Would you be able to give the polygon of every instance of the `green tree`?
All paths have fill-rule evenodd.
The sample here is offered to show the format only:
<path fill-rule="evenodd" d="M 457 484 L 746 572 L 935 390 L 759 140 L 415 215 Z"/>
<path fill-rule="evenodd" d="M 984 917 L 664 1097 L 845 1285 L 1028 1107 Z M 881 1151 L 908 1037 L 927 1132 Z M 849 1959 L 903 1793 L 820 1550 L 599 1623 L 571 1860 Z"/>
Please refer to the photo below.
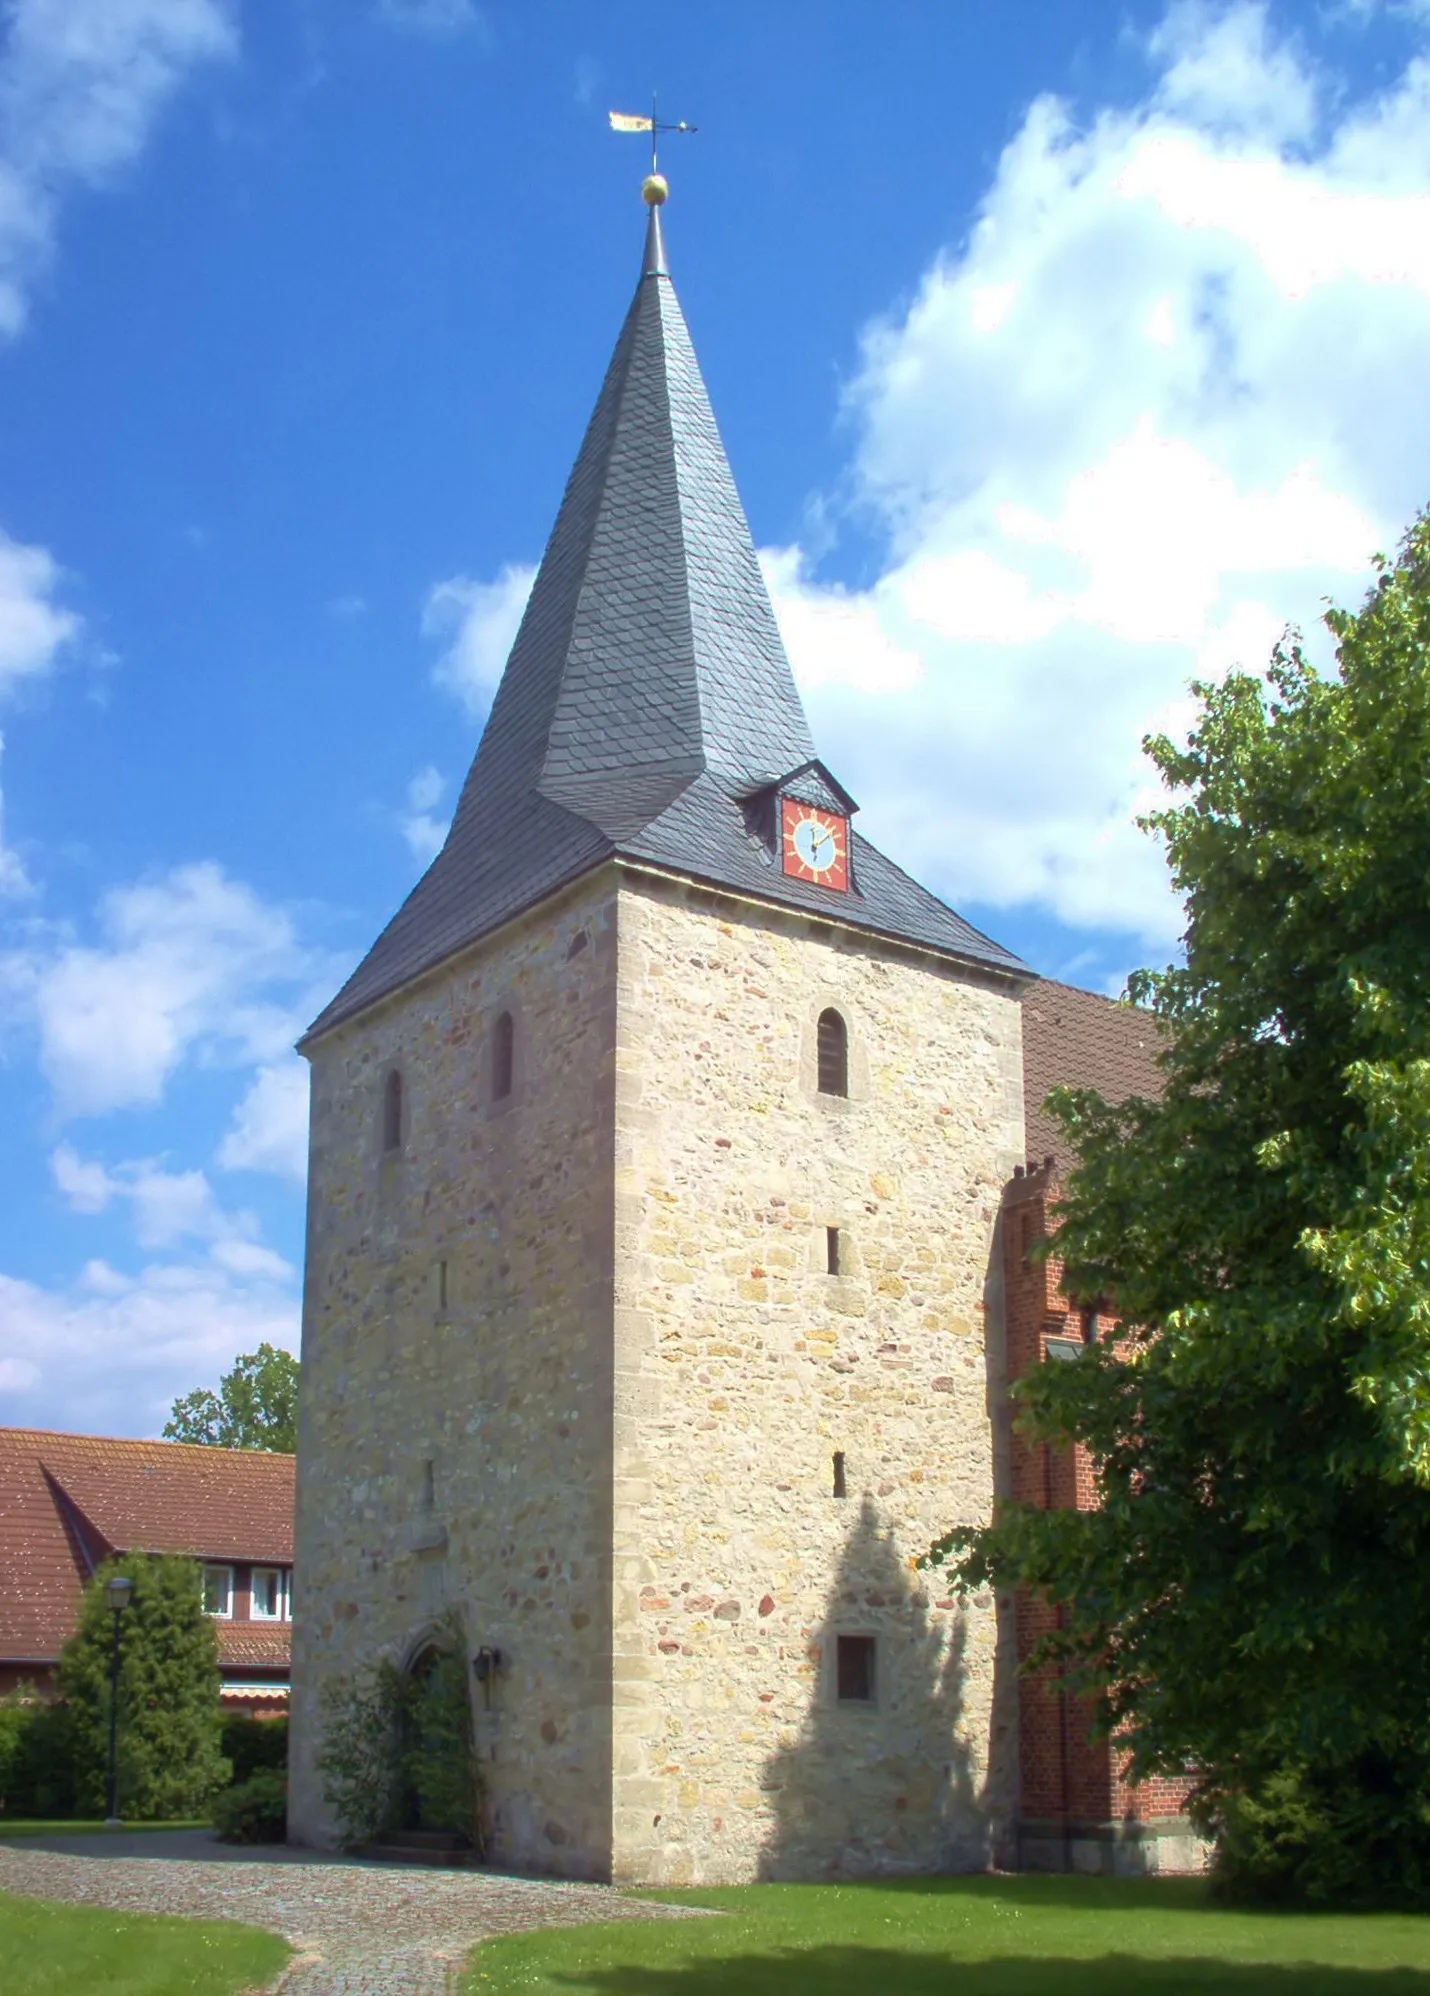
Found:
<path fill-rule="evenodd" d="M 1112 1107 L 1093 1093 L 1063 1090 L 1054 1101 L 1081 1162 L 1066 1189 L 1054 1241 L 1072 1297 L 1114 1297 L 1131 1336 L 1126 1350 L 1089 1347 L 1074 1363 L 1043 1368 L 1018 1388 L 1018 1418 L 1036 1440 L 1086 1444 L 1096 1464 L 1101 1508 L 1081 1515 L 1002 1506 L 990 1530 L 950 1532 L 929 1557 L 954 1560 L 962 1587 L 1024 1584 L 1065 1605 L 1065 1627 L 1048 1645 L 1074 1684 L 1098 1693 L 1102 1724 L 1125 1744 L 1136 1772 L 1202 1770 L 1200 1806 L 1237 1884 L 1264 1895 L 1430 1902 L 1430 520 L 1420 519 L 1358 614 L 1328 612 L 1338 668 L 1322 677 L 1288 639 L 1262 681 L 1242 673 L 1196 690 L 1200 714 L 1184 748 L 1159 737 L 1146 745 L 1173 798 L 1147 821 L 1165 840 L 1186 908 L 1186 967 L 1134 976 L 1129 987 L 1167 1026 L 1163 1097 Z"/>
<path fill-rule="evenodd" d="M 138 1820 L 200 1814 L 231 1772 L 220 1750 L 219 1677 L 215 1628 L 203 1609 L 201 1571 L 196 1562 L 182 1557 L 130 1554 L 102 1566 L 84 1591 L 78 1627 L 61 1654 L 57 1682 L 69 1715 L 77 1806 L 80 1814 L 99 1813 L 105 1800 L 113 1619 L 104 1597 L 104 1582 L 117 1571 L 133 1581 L 130 1605 L 122 1612 L 118 1718 L 118 1783 L 120 1814 Z"/>
<path fill-rule="evenodd" d="M 292 1453 L 296 1448 L 299 1363 L 291 1354 L 264 1341 L 256 1352 L 240 1356 L 220 1382 L 218 1394 L 202 1387 L 176 1400 L 162 1434 L 166 1439 L 218 1447 Z"/>

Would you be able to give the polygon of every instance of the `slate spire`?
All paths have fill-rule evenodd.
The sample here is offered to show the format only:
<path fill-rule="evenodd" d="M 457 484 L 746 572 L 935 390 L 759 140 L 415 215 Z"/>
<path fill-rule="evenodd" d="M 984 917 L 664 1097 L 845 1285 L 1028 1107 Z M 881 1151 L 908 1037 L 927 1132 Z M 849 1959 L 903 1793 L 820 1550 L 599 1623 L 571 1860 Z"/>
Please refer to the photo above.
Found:
<path fill-rule="evenodd" d="M 772 781 L 815 752 L 664 254 L 658 204 L 651 205 L 641 275 L 572 473 L 459 810 L 459 817 L 490 811 L 495 794 L 517 780 L 619 836 L 656 816 L 704 769 L 719 770 L 751 787 Z"/>
<path fill-rule="evenodd" d="M 443 850 L 311 1033 L 324 1030 L 483 935 L 603 859 L 619 854 L 831 914 L 827 891 L 785 877 L 750 826 L 749 799 L 814 761 L 815 750 L 666 260 L 659 211 L 665 183 L 653 175 L 643 190 L 650 205 L 640 275 Z M 1019 964 L 857 840 L 859 893 L 844 897 L 840 917 L 1018 971 Z"/>

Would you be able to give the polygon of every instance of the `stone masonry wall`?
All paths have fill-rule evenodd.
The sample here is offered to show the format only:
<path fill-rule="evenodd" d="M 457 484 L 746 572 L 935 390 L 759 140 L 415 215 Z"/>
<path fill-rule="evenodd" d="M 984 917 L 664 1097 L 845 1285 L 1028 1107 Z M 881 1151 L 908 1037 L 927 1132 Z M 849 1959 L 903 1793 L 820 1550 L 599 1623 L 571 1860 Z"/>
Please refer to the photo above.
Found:
<path fill-rule="evenodd" d="M 1020 1009 L 1009 991 L 940 962 L 783 913 L 626 872 L 620 896 L 616 1108 L 613 1869 L 617 1879 L 667 1883 L 950 1869 L 984 1864 L 1015 1806 L 1012 1683 L 995 1692 L 996 1613 L 988 1598 L 963 1609 L 908 1562 L 950 1524 L 987 1519 L 994 1485 L 988 1398 L 992 1243 L 1001 1189 L 1023 1146 Z M 850 1032 L 850 1097 L 821 1096 L 816 1087 L 816 1021 L 826 1005 L 839 1009 Z M 877 1638 L 875 1700 L 840 1703 L 833 1674 L 839 1634 Z M 843 1454 L 847 1496 L 833 1495 L 834 1453 Z M 828 1274 L 828 1228 L 838 1228 L 839 1273 Z"/>
<path fill-rule="evenodd" d="M 312 1050 L 311 1172 L 302 1362 L 293 1679 L 292 1831 L 298 1840 L 330 1844 L 334 1833 L 316 1769 L 320 1687 L 381 1655 L 408 1661 L 447 1602 L 459 1606 L 469 1649 L 491 1644 L 507 1659 L 478 1715 L 498 1861 L 533 1869 L 603 1877 L 610 1867 L 610 1543 L 612 1099 L 616 944 L 614 877 L 608 869 L 503 931 L 496 939 L 321 1040 Z M 515 1083 L 508 1100 L 492 1098 L 492 1028 L 504 1009 L 515 1018 Z M 403 1140 L 397 1154 L 383 1153 L 384 1078 L 395 1065 L 403 1077 Z"/>

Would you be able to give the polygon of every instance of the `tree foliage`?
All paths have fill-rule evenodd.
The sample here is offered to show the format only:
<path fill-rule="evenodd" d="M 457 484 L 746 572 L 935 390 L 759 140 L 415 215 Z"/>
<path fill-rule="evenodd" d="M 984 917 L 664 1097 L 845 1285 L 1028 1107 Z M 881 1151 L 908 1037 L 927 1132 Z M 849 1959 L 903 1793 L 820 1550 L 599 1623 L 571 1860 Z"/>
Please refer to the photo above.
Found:
<path fill-rule="evenodd" d="M 218 1447 L 292 1453 L 296 1448 L 299 1363 L 291 1354 L 264 1341 L 254 1353 L 241 1355 L 220 1382 L 218 1393 L 202 1387 L 176 1400 L 162 1434 L 166 1439 Z"/>
<path fill-rule="evenodd" d="M 58 1686 L 67 1710 L 74 1762 L 75 1802 L 80 1814 L 99 1813 L 105 1801 L 113 1619 L 104 1597 L 104 1582 L 116 1572 L 134 1582 L 129 1606 L 122 1612 L 118 1716 L 118 1792 L 120 1815 L 139 1820 L 200 1814 L 231 1771 L 220 1750 L 219 1673 L 214 1625 L 203 1609 L 200 1567 L 186 1557 L 128 1554 L 101 1567 L 84 1591 L 77 1630 L 64 1647 L 58 1667 Z"/>
<path fill-rule="evenodd" d="M 1072 1297 L 1112 1296 L 1131 1334 L 1124 1350 L 1092 1346 L 1073 1363 L 1043 1368 L 1018 1389 L 1019 1419 L 1035 1440 L 1084 1443 L 1096 1462 L 1101 1508 L 1081 1515 L 1004 1506 L 990 1530 L 952 1532 L 930 1555 L 955 1558 L 962 1586 L 1024 1583 L 1065 1605 L 1065 1626 L 1050 1642 L 1142 1773 L 1202 1769 L 1201 1807 L 1244 1886 L 1306 1897 L 1430 1899 L 1430 520 L 1419 521 L 1359 613 L 1328 612 L 1338 668 L 1323 677 L 1288 639 L 1261 680 L 1243 673 L 1195 690 L 1200 712 L 1186 745 L 1146 744 L 1173 798 L 1146 822 L 1164 838 L 1187 915 L 1185 967 L 1136 975 L 1129 988 L 1167 1027 L 1162 1099 L 1112 1106 L 1088 1091 L 1061 1091 L 1054 1104 L 1082 1163 L 1065 1189 L 1054 1241 Z"/>

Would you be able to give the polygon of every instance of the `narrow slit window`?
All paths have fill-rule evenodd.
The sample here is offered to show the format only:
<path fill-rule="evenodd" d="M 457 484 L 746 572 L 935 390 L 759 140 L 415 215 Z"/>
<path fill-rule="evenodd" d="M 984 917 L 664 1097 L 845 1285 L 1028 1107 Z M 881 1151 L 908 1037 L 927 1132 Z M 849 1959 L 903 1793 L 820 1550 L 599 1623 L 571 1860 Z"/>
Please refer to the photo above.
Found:
<path fill-rule="evenodd" d="M 437 1305 L 439 1313 L 446 1313 L 448 1306 L 448 1262 L 444 1259 L 437 1262 Z"/>
<path fill-rule="evenodd" d="M 515 1029 L 511 1012 L 502 1012 L 496 1021 L 493 1043 L 493 1095 L 496 1100 L 505 1099 L 511 1095 L 514 1081 L 514 1053 Z"/>
<path fill-rule="evenodd" d="M 838 1227 L 830 1226 L 825 1229 L 826 1237 L 826 1272 L 831 1275 L 838 1275 L 841 1271 L 840 1246 L 840 1231 Z"/>
<path fill-rule="evenodd" d="M 876 1639 L 872 1636 L 841 1636 L 836 1638 L 837 1699 L 842 1703 L 873 1703 L 875 1698 L 876 1666 Z"/>
<path fill-rule="evenodd" d="M 821 1013 L 817 1027 L 818 1092 L 831 1096 L 848 1097 L 848 1036 L 846 1023 L 839 1012 L 831 1008 Z"/>
<path fill-rule="evenodd" d="M 839 1500 L 847 1497 L 846 1474 L 846 1460 L 844 1451 L 836 1451 L 833 1456 L 832 1467 L 833 1496 Z"/>
<path fill-rule="evenodd" d="M 433 1459 L 423 1461 L 422 1472 L 422 1509 L 428 1513 L 435 1508 L 435 1480 Z"/>
<path fill-rule="evenodd" d="M 395 1068 L 388 1072 L 384 1086 L 383 1111 L 383 1148 L 385 1152 L 393 1152 L 401 1148 L 403 1112 L 401 1072 Z"/>

